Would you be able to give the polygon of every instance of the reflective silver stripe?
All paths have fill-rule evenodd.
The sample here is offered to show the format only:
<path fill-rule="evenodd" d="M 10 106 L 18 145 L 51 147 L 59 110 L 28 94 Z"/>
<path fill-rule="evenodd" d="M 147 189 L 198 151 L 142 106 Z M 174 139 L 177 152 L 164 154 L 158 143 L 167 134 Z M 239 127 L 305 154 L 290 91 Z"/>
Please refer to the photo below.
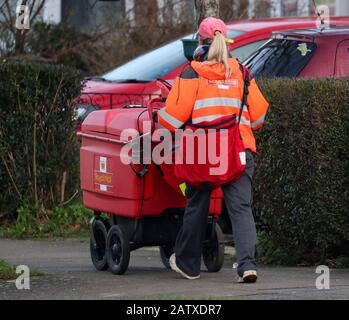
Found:
<path fill-rule="evenodd" d="M 241 118 L 240 125 L 244 125 L 251 126 L 251 122 L 244 117 L 243 115 Z M 238 118 L 237 120 L 239 120 Z"/>
<path fill-rule="evenodd" d="M 208 116 L 197 118 L 192 120 L 193 124 L 197 124 L 203 122 L 213 121 L 222 117 L 228 116 L 225 114 L 221 114 L 223 115 L 216 115 Z"/>
<path fill-rule="evenodd" d="M 203 108 L 213 107 L 217 107 L 221 106 L 226 107 L 236 108 L 240 109 L 241 107 L 241 100 L 232 98 L 209 98 L 207 99 L 199 100 L 195 102 L 194 110 L 199 110 Z M 246 106 L 245 105 L 244 109 L 245 112 L 249 112 Z"/>
<path fill-rule="evenodd" d="M 257 120 L 258 121 L 253 122 L 251 126 L 252 128 L 253 129 L 263 124 L 265 120 L 266 114 L 264 114 L 264 115 Z"/>
<path fill-rule="evenodd" d="M 159 112 L 160 117 L 168 123 L 173 127 L 177 129 L 181 127 L 184 123 L 167 113 L 164 109 L 161 109 Z"/>
<path fill-rule="evenodd" d="M 227 115 L 225 114 L 223 115 L 219 115 L 209 116 L 193 119 L 193 124 L 197 124 L 203 122 L 213 121 L 218 119 L 222 117 L 226 117 Z M 240 124 L 242 125 L 246 125 L 251 126 L 251 122 L 248 120 L 243 116 L 241 118 Z M 239 120 L 237 116 L 237 121 Z"/>

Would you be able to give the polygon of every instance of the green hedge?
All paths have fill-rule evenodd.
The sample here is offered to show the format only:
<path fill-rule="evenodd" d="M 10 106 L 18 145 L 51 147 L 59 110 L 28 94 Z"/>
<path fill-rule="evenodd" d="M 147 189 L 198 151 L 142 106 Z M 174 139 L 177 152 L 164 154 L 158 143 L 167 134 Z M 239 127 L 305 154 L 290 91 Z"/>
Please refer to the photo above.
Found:
<path fill-rule="evenodd" d="M 79 73 L 72 69 L 61 66 L 54 66 L 49 64 L 12 62 L 3 60 L 0 64 L 0 180 L 1 187 L 0 200 L 0 215 L 15 213 L 20 206 L 29 204 L 42 208 L 51 208 L 72 196 L 78 189 L 78 180 L 79 142 L 76 136 L 74 118 L 73 99 L 78 96 L 81 89 L 81 78 Z"/>
<path fill-rule="evenodd" d="M 261 231 L 260 251 L 269 261 L 291 263 L 312 263 L 323 262 L 349 253 L 349 83 L 348 79 L 298 80 L 281 79 L 260 81 L 260 87 L 271 104 L 264 130 L 258 135 L 259 153 L 257 157 L 257 167 L 255 187 L 255 214 Z"/>

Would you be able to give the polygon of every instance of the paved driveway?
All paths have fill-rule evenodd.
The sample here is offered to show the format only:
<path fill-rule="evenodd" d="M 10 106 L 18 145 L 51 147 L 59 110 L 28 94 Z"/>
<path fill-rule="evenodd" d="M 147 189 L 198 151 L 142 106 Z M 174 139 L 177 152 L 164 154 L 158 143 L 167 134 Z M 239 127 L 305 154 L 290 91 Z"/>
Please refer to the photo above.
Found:
<path fill-rule="evenodd" d="M 160 261 L 159 254 L 155 249 L 139 250 L 131 254 L 130 268 L 124 276 L 114 276 L 109 272 L 98 272 L 93 268 L 89 255 L 88 243 L 76 241 L 24 241 L 0 239 L 0 259 L 4 259 L 15 265 L 27 265 L 45 273 L 45 276 L 31 279 L 30 290 L 24 291 L 17 290 L 13 281 L 0 281 L 0 299 L 181 299 L 186 298 L 248 299 L 349 299 L 349 270 L 331 270 L 330 285 L 330 290 L 316 290 L 315 283 L 317 275 L 314 268 L 295 268 L 261 267 L 259 273 L 260 277 L 257 284 L 247 285 L 236 284 L 236 273 L 232 268 L 233 262 L 228 260 L 221 272 L 215 274 L 203 272 L 200 281 L 190 281 L 180 278 L 177 274 L 165 269 Z"/>

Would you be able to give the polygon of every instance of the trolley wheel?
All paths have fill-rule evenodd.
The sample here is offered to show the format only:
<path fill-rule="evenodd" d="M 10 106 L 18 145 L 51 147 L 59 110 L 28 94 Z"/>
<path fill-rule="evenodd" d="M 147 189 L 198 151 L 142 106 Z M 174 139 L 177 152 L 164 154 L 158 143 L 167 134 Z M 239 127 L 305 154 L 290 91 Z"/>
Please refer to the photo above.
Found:
<path fill-rule="evenodd" d="M 160 246 L 160 254 L 161 260 L 166 269 L 171 269 L 170 264 L 170 258 L 173 253 L 174 253 L 174 249 L 172 245 L 162 245 L 164 246 Z"/>
<path fill-rule="evenodd" d="M 125 273 L 128 267 L 130 258 L 130 247 L 129 240 L 125 231 L 123 227 L 118 225 L 113 225 L 110 229 L 108 233 L 107 240 L 106 253 L 108 265 L 111 272 L 116 275 L 121 275 Z"/>
<path fill-rule="evenodd" d="M 99 271 L 104 271 L 108 269 L 108 266 L 106 254 L 106 248 L 107 234 L 108 224 L 101 220 L 95 220 L 93 224 L 93 231 L 96 243 L 94 246 L 92 239 L 90 241 L 90 251 L 91 259 L 95 268 Z"/>
<path fill-rule="evenodd" d="M 224 236 L 220 226 L 216 223 L 215 227 L 215 231 L 214 238 L 210 241 L 204 244 L 203 251 L 203 259 L 204 263 L 207 268 L 208 272 L 219 272 L 223 266 L 224 262 Z"/>

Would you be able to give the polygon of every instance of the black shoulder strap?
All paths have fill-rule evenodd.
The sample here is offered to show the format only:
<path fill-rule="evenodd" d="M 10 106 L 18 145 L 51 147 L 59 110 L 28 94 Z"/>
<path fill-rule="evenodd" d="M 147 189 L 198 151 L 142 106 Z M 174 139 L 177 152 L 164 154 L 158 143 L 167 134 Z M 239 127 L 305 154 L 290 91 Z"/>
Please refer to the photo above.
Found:
<path fill-rule="evenodd" d="M 241 70 L 244 83 L 244 85 L 242 101 L 239 117 L 239 119 L 238 123 L 240 124 L 243 112 L 244 107 L 246 106 L 248 107 L 247 101 L 249 92 L 249 88 L 251 80 L 251 75 L 249 70 L 244 66 L 240 63 L 239 64 L 240 70 Z"/>

